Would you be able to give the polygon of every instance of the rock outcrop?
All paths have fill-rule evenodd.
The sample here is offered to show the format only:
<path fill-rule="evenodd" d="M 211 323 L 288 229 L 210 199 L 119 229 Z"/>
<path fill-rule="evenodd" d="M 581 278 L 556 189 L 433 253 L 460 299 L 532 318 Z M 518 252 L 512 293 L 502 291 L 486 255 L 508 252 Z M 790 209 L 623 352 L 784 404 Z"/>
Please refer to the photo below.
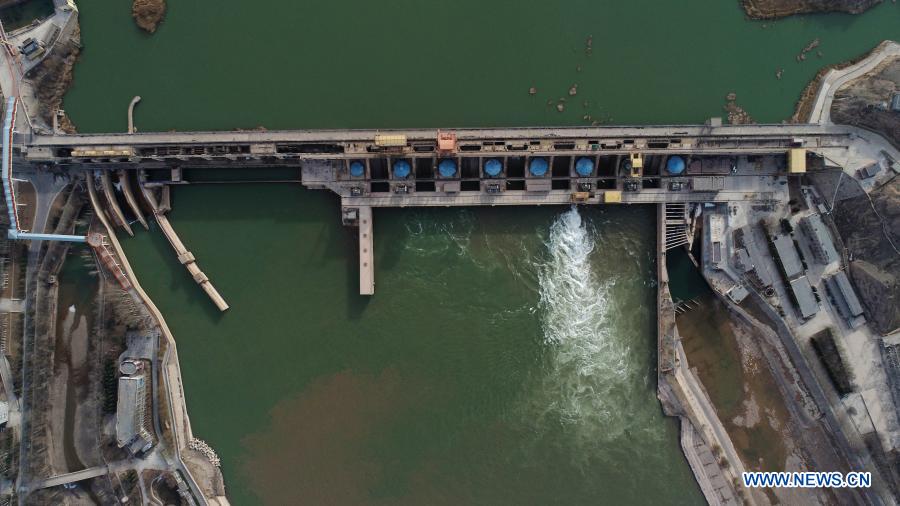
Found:
<path fill-rule="evenodd" d="M 883 0 L 742 0 L 742 5 L 748 16 L 753 19 L 773 19 L 798 14 L 828 12 L 840 12 L 856 14 L 863 12 L 882 1 Z"/>
<path fill-rule="evenodd" d="M 137 25 L 142 29 L 149 33 L 154 33 L 165 16 L 166 10 L 166 4 L 165 0 L 133 0 L 132 13 Z"/>

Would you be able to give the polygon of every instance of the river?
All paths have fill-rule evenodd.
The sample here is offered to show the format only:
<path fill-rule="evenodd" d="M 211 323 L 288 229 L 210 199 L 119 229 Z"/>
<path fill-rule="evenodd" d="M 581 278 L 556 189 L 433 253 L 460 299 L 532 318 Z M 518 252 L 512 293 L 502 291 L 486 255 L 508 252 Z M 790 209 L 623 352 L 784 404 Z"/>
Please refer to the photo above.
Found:
<path fill-rule="evenodd" d="M 157 229 L 123 242 L 130 260 L 177 337 L 193 431 L 219 451 L 232 504 L 701 504 L 702 498 L 679 450 L 675 422 L 663 417 L 655 396 L 654 213 L 652 208 L 379 210 L 375 213 L 377 294 L 368 300 L 357 295 L 355 230 L 341 228 L 336 197 L 286 184 L 198 185 L 176 188 L 171 222 L 232 308 L 221 316 L 188 276 Z M 257 128 L 451 126 L 698 122 L 720 114 L 729 91 L 757 121 L 776 122 L 788 117 L 799 92 L 820 66 L 856 56 L 885 38 L 900 39 L 899 6 L 887 2 L 864 16 L 807 16 L 769 23 L 746 21 L 736 1 L 459 1 L 452 4 L 406 0 L 386 4 L 347 0 L 299 4 L 270 1 L 170 2 L 168 17 L 154 36 L 143 35 L 132 24 L 128 1 L 81 1 L 84 51 L 64 106 L 81 131 L 124 131 L 130 97 L 142 95 L 135 122 L 141 130 Z M 816 36 L 822 52 L 799 64 L 794 57 Z M 554 107 L 560 97 L 568 98 L 562 114 Z"/>

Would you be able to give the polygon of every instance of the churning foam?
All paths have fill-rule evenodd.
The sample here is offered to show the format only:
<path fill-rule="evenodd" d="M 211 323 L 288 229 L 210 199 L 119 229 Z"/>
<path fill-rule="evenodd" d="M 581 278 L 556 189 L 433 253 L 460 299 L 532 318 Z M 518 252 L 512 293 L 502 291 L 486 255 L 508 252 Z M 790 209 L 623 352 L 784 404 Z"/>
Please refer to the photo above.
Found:
<path fill-rule="evenodd" d="M 549 369 L 544 376 L 540 401 L 544 404 L 541 418 L 569 427 L 575 434 L 595 440 L 608 440 L 640 430 L 640 412 L 646 411 L 646 388 L 639 364 L 629 347 L 631 336 L 620 328 L 619 310 L 611 300 L 610 292 L 616 282 L 616 276 L 600 280 L 591 263 L 592 254 L 600 239 L 598 232 L 585 224 L 576 207 L 561 215 L 552 225 L 547 243 L 548 259 L 538 266 L 541 317 L 544 342 L 550 354 Z"/>

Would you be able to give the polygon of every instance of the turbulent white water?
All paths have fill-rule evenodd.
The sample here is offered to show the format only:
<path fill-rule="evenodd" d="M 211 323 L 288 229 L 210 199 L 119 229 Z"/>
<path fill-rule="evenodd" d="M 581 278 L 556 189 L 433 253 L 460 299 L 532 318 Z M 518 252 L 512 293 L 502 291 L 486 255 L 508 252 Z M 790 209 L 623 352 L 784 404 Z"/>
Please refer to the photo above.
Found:
<path fill-rule="evenodd" d="M 608 441 L 646 428 L 642 421 L 647 413 L 647 391 L 640 363 L 630 347 L 636 336 L 623 327 L 620 313 L 624 308 L 612 300 L 611 291 L 621 276 L 615 274 L 599 279 L 591 260 L 602 239 L 592 227 L 584 223 L 578 209 L 574 207 L 553 222 L 547 242 L 548 258 L 539 267 L 540 310 L 545 344 L 550 350 L 549 370 L 544 376 L 541 396 L 544 403 L 543 419 L 557 421 L 582 438 Z"/>
<path fill-rule="evenodd" d="M 555 217 L 548 231 L 542 223 L 532 230 L 520 229 L 508 234 L 480 230 L 476 216 L 463 213 L 448 221 L 413 215 L 407 218 L 404 251 L 419 256 L 464 257 L 464 263 L 476 265 L 487 276 L 500 267 L 518 280 L 510 288 L 538 291 L 537 305 L 510 306 L 502 296 L 494 312 L 482 317 L 494 328 L 515 327 L 514 321 L 536 314 L 540 322 L 539 342 L 542 353 L 539 367 L 522 363 L 532 381 L 523 392 L 522 403 L 510 418 L 536 436 L 535 441 L 566 448 L 565 452 L 580 463 L 597 458 L 615 461 L 625 452 L 635 456 L 643 451 L 654 452 L 654 444 L 665 437 L 655 396 L 650 351 L 652 311 L 644 299 L 653 274 L 648 275 L 646 247 L 624 219 L 613 225 L 585 218 L 575 206 Z M 433 263 L 417 279 L 427 280 L 429 290 L 445 289 L 454 279 L 457 262 L 442 261 L 437 268 Z M 484 306 L 469 308 L 463 299 L 454 302 L 460 311 L 484 311 Z M 518 355 L 499 353 L 495 358 L 501 361 Z M 543 242 L 543 248 L 536 248 L 535 238 Z M 506 274 L 495 277 L 501 283 Z"/>

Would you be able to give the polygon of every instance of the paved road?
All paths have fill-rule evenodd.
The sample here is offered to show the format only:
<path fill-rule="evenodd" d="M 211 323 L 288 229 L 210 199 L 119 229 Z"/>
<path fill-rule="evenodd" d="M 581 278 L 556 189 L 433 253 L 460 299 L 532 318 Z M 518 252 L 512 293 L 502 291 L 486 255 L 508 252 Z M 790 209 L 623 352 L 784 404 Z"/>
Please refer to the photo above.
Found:
<path fill-rule="evenodd" d="M 56 197 L 65 185 L 64 181 L 56 179 L 53 174 L 47 173 L 31 174 L 29 178 L 35 189 L 35 217 L 31 231 L 40 233 L 45 231 L 51 206 Z M 22 397 L 20 401 L 20 407 L 22 415 L 21 421 L 20 442 L 19 469 L 17 477 L 17 487 L 21 492 L 27 482 L 26 472 L 28 460 L 27 445 L 28 438 L 24 437 L 30 429 L 28 398 L 29 379 L 28 372 L 28 360 L 22 359 Z M 40 252 L 43 241 L 33 240 L 29 243 L 26 276 L 26 292 L 25 297 L 26 307 L 33 298 L 32 289 L 37 271 Z M 23 358 L 27 354 L 33 354 L 33 349 L 28 348 L 29 341 L 34 344 L 32 340 L 26 340 L 23 335 L 23 346 L 22 350 Z M 26 309 L 23 320 L 23 329 L 29 328 L 29 315 Z M 26 494 L 19 494 L 20 504 L 24 504 Z M 33 319 L 38 320 L 42 316 L 35 314 Z"/>
<path fill-rule="evenodd" d="M 95 467 L 61 475 L 54 476 L 34 483 L 31 489 L 36 490 L 72 483 L 109 474 L 112 466 L 97 466 Z"/>
<path fill-rule="evenodd" d="M 868 73 L 886 58 L 900 56 L 900 44 L 890 41 L 864 59 L 849 67 L 839 70 L 830 70 L 823 79 L 810 117 L 810 123 L 826 124 L 831 123 L 830 112 L 835 92 L 841 87 L 850 81 Z"/>
<path fill-rule="evenodd" d="M 846 133 L 846 128 L 834 125 L 788 124 L 727 125 L 716 127 L 701 125 L 623 126 L 575 127 L 467 128 L 454 130 L 460 142 L 487 140 L 518 140 L 579 138 L 584 139 L 613 139 L 617 138 L 652 139 L 695 138 L 699 137 L 736 139 L 805 136 L 842 135 Z M 26 145 L 38 147 L 45 146 L 65 147 L 152 146 L 171 144 L 210 144 L 314 142 L 373 142 L 377 134 L 392 133 L 405 135 L 408 141 L 423 141 L 434 142 L 438 131 L 434 129 L 408 129 L 404 130 L 303 130 L 219 132 L 146 132 L 131 134 L 126 133 L 34 135 L 24 141 Z"/>

